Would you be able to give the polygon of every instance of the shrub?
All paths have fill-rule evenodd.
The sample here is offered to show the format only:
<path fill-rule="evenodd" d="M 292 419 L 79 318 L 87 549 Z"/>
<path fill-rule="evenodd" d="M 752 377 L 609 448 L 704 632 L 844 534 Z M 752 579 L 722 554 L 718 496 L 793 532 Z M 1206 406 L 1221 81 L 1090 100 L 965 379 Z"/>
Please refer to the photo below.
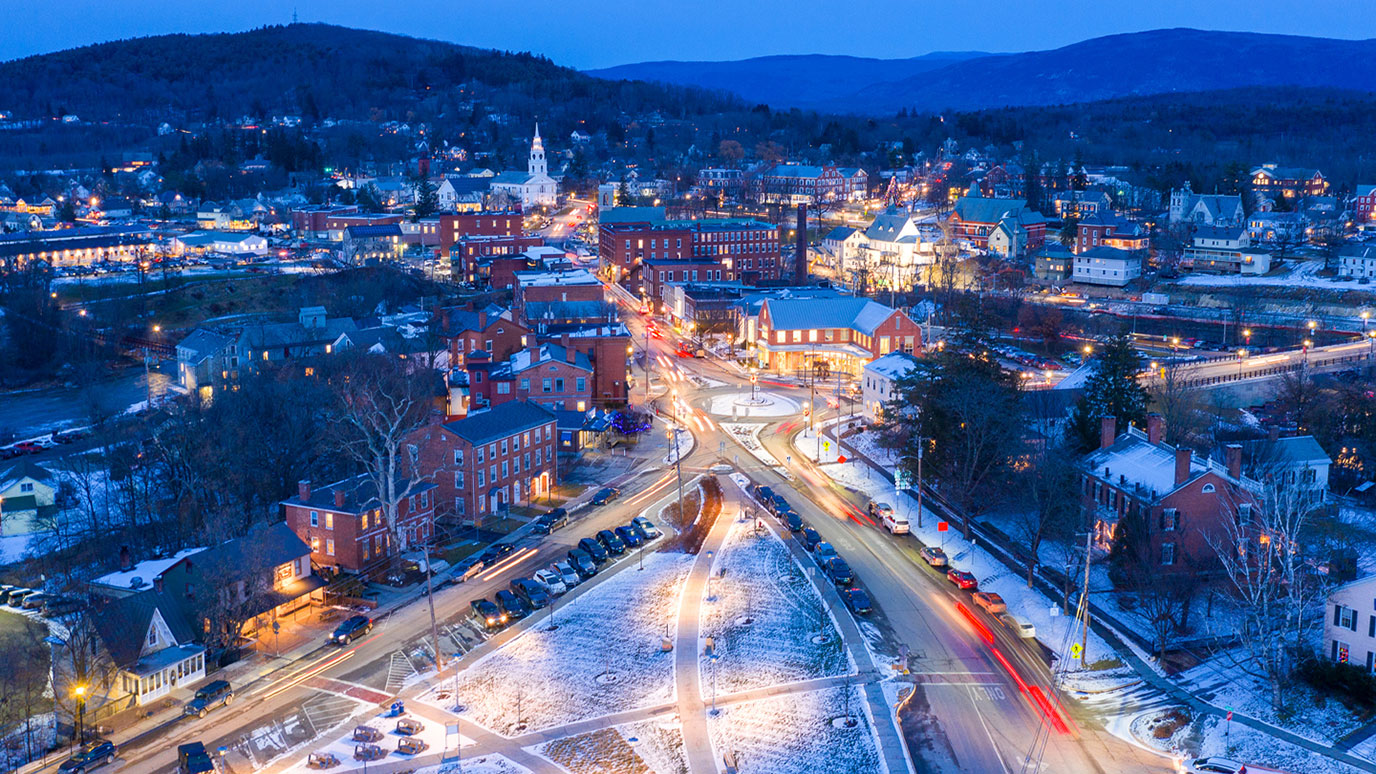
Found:
<path fill-rule="evenodd" d="M 1298 677 L 1317 691 L 1321 693 L 1341 698 L 1347 704 L 1369 712 L 1376 709 L 1376 676 L 1357 666 L 1323 659 L 1310 659 L 1301 663 L 1297 671 Z"/>

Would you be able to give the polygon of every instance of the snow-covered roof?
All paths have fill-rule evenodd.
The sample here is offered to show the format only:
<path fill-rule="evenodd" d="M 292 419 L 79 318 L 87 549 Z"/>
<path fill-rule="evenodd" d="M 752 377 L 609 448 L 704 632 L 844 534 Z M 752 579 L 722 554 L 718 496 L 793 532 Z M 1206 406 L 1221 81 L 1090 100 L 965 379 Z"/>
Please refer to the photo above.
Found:
<path fill-rule="evenodd" d="M 1158 497 L 1175 490 L 1175 449 L 1165 444 L 1151 444 L 1140 430 L 1130 427 L 1128 431 L 1119 437 L 1111 446 L 1091 453 L 1085 459 L 1085 467 L 1093 475 L 1118 485 L 1125 483 L 1151 492 Z M 1190 466 L 1190 479 L 1206 471 L 1208 467 L 1203 461 L 1192 455 Z"/>
<path fill-rule="evenodd" d="M 205 550 L 205 548 L 198 547 L 181 550 L 171 557 L 147 560 L 134 564 L 130 570 L 109 573 L 92 580 L 90 584 L 122 589 L 136 589 L 150 586 L 153 580 L 182 559 Z M 132 585 L 134 578 L 141 579 L 142 583 L 138 586 Z"/>
<path fill-rule="evenodd" d="M 905 375 L 917 365 L 917 359 L 911 355 L 903 352 L 893 352 L 868 363 L 865 367 L 865 371 L 892 379 L 896 379 Z"/>

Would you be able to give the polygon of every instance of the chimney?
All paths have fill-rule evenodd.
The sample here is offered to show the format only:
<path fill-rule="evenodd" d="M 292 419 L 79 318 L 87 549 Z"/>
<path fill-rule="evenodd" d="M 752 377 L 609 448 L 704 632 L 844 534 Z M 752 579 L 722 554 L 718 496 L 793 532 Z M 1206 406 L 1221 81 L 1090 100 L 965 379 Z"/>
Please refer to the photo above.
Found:
<path fill-rule="evenodd" d="M 478 311 L 478 328 L 479 332 L 484 331 L 487 326 L 487 313 L 484 311 Z"/>
<path fill-rule="evenodd" d="M 345 492 L 341 489 L 336 489 L 334 492 L 334 504 L 336 509 L 343 509 L 345 505 Z"/>
<path fill-rule="evenodd" d="M 133 569 L 133 564 L 132 555 L 127 545 L 121 547 L 119 554 L 119 564 L 121 572 L 126 572 Z"/>
<path fill-rule="evenodd" d="M 1158 413 L 1153 412 L 1147 415 L 1147 434 L 1148 442 L 1153 445 L 1159 445 L 1163 439 L 1164 429 L 1164 418 Z"/>
<path fill-rule="evenodd" d="M 1234 443 L 1225 445 L 1225 460 L 1228 473 L 1230 477 L 1237 479 L 1241 477 L 1242 457 L 1242 445 Z"/>
<path fill-rule="evenodd" d="M 1175 452 L 1175 468 L 1174 485 L 1178 487 L 1190 478 L 1190 474 L 1192 453 L 1188 448 L 1177 448 Z"/>
<path fill-rule="evenodd" d="M 161 575 L 159 575 L 153 578 L 153 584 L 154 590 L 158 593 L 162 593 L 164 586 L 163 579 Z"/>
<path fill-rule="evenodd" d="M 528 347 L 530 355 L 530 362 L 532 365 L 536 363 L 540 360 L 540 351 L 541 347 L 540 344 L 532 342 Z"/>
<path fill-rule="evenodd" d="M 1116 437 L 1116 418 L 1112 416 L 1106 416 L 1101 418 L 1101 428 L 1100 449 L 1107 448 L 1113 444 Z"/>
<path fill-rule="evenodd" d="M 298 481 L 298 499 L 304 502 L 308 502 L 311 494 L 311 481 L 308 479 L 303 479 Z"/>
<path fill-rule="evenodd" d="M 561 335 L 561 345 L 564 349 L 565 353 L 566 362 L 572 364 L 576 362 L 576 351 L 571 345 L 571 339 L 569 333 L 565 333 Z"/>
<path fill-rule="evenodd" d="M 807 234 L 807 204 L 800 204 L 797 211 L 796 242 L 795 285 L 806 285 L 808 281 L 807 248 L 808 243 Z"/>

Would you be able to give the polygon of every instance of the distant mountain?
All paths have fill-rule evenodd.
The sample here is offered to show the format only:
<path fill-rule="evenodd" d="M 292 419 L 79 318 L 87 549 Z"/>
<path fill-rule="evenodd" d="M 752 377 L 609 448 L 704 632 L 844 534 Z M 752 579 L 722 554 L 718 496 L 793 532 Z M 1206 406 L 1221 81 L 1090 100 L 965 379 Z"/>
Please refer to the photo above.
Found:
<path fill-rule="evenodd" d="M 899 80 L 944 67 L 954 62 L 986 56 L 983 52 L 937 52 L 907 59 L 884 59 L 831 55 L 775 55 L 735 61 L 657 61 L 629 64 L 586 71 L 589 75 L 612 80 L 636 80 L 694 86 L 737 95 L 750 102 L 786 107 L 818 107 L 849 96 L 863 86 Z"/>
<path fill-rule="evenodd" d="M 600 77 L 636 78 L 727 89 L 753 102 L 769 93 L 768 103 L 777 107 L 799 106 L 833 112 L 887 114 L 906 108 L 930 112 L 1075 103 L 1145 95 L 1268 86 L 1325 87 L 1360 91 L 1376 91 L 1376 70 L 1353 65 L 1376 56 L 1376 40 L 1349 40 L 1177 28 L 1100 37 L 1052 50 L 1012 54 L 960 56 L 953 62 L 927 57 L 914 60 L 857 60 L 837 78 L 820 78 L 816 72 L 799 70 L 802 75 L 788 85 L 760 83 L 762 78 L 779 77 L 775 71 L 763 75 L 758 60 L 718 63 L 648 63 L 592 72 Z M 827 67 L 828 56 L 816 59 L 819 70 Z"/>
<path fill-rule="evenodd" d="M 609 83 L 528 53 L 502 52 L 373 31 L 320 24 L 291 24 L 235 33 L 194 35 L 178 34 L 115 41 L 0 63 L 0 107 L 23 119 L 73 113 L 86 120 L 160 120 L 171 111 L 195 118 L 291 114 L 365 119 L 379 114 L 388 118 L 425 120 L 474 96 L 461 90 L 466 86 L 488 89 L 510 104 L 496 107 L 547 115 L 554 110 L 661 109 L 678 113 L 685 109 L 684 88 Z M 721 108 L 724 100 L 702 93 L 688 95 L 689 107 Z"/>

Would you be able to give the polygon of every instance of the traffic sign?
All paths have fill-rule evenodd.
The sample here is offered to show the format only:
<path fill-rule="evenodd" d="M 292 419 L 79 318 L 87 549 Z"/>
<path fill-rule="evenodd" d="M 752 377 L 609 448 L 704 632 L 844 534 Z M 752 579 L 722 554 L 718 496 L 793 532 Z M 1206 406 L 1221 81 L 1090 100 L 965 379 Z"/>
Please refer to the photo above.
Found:
<path fill-rule="evenodd" d="M 838 463 L 844 463 L 847 461 L 847 457 L 843 455 L 838 455 L 838 460 L 837 458 Z"/>
<path fill-rule="evenodd" d="M 944 532 L 948 531 L 948 522 L 944 521 L 939 521 L 937 526 L 938 532 Z"/>

